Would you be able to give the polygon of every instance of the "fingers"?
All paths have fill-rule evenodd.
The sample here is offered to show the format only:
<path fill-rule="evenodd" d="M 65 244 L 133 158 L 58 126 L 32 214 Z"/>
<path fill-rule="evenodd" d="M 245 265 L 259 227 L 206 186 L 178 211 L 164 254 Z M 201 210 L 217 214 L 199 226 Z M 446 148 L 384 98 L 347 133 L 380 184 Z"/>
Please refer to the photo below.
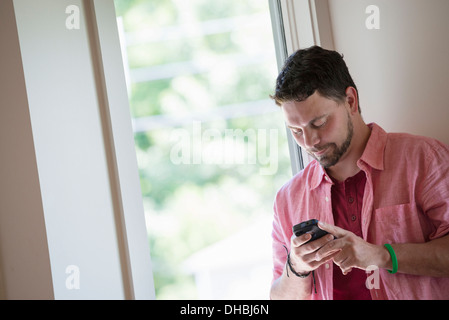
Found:
<path fill-rule="evenodd" d="M 321 229 L 330 233 L 314 241 L 310 241 L 312 234 L 306 234 L 296 237 L 294 234 L 291 239 L 291 250 L 290 254 L 291 260 L 300 270 L 308 272 L 314 270 L 328 261 L 333 260 L 335 264 L 339 266 L 342 271 L 345 275 L 349 273 L 354 266 L 358 267 L 357 258 L 355 261 L 354 246 L 356 243 L 355 235 L 348 231 L 338 227 L 324 223 L 320 221 L 318 225 Z"/>
<path fill-rule="evenodd" d="M 332 234 L 337 238 L 339 238 L 345 236 L 348 232 L 348 231 L 339 227 L 325 223 L 321 221 L 319 221 L 318 226 L 321 229 L 328 232 L 328 233 Z"/>
<path fill-rule="evenodd" d="M 361 238 L 349 231 L 342 232 L 337 229 L 337 233 L 341 236 L 336 239 L 327 243 L 316 252 L 316 259 L 318 260 L 326 258 L 331 254 L 336 253 L 333 257 L 334 262 L 342 271 L 346 276 L 354 267 L 362 269 L 366 265 L 370 264 L 371 255 L 369 250 L 372 246 Z M 325 228 L 330 231 L 331 231 L 331 228 Z"/>
<path fill-rule="evenodd" d="M 311 238 L 313 236 L 310 234 L 305 234 L 298 237 L 292 237 L 292 250 L 297 248 L 301 248 L 300 251 L 304 254 L 310 253 L 315 251 L 319 249 L 329 242 L 330 241 L 334 239 L 333 235 L 329 234 L 311 242 L 307 243 Z"/>
<path fill-rule="evenodd" d="M 346 275 L 352 271 L 352 268 L 348 268 L 350 269 L 343 269 L 345 270 L 342 269 L 343 276 L 344 275 Z"/>
<path fill-rule="evenodd" d="M 332 241 L 329 241 L 322 246 L 316 253 L 316 258 L 317 260 L 321 260 L 326 257 L 334 253 L 339 252 L 344 248 L 345 243 L 339 239 L 338 238 Z"/>
<path fill-rule="evenodd" d="M 319 228 L 330 233 L 321 238 L 310 242 L 311 234 L 305 234 L 299 237 L 293 236 L 291 240 L 291 258 L 301 271 L 310 271 L 314 270 L 323 264 L 331 260 L 340 268 L 345 275 L 349 273 L 354 268 L 358 268 L 362 269 L 367 265 L 371 264 L 372 257 L 370 248 L 373 247 L 364 240 L 351 232 L 343 229 L 320 221 L 318 225 Z"/>
<path fill-rule="evenodd" d="M 307 242 L 311 239 L 312 235 L 308 233 L 302 235 L 298 237 L 297 238 L 294 234 L 291 239 L 291 243 L 292 247 L 299 247 L 306 243 Z"/>
<path fill-rule="evenodd" d="M 304 272 L 308 272 L 314 270 L 324 263 L 333 258 L 333 252 L 328 256 L 323 256 L 324 260 L 317 259 L 316 252 L 327 243 L 334 239 L 333 235 L 327 235 L 319 239 L 313 241 L 307 242 L 312 238 L 311 234 L 305 234 L 298 237 L 293 236 L 291 240 L 291 245 L 290 258 L 295 267 Z"/>
<path fill-rule="evenodd" d="M 346 275 L 352 271 L 353 267 L 350 262 L 351 259 L 349 257 L 345 257 L 340 250 L 333 258 L 333 262 L 340 268 L 344 276 L 345 275 Z"/>

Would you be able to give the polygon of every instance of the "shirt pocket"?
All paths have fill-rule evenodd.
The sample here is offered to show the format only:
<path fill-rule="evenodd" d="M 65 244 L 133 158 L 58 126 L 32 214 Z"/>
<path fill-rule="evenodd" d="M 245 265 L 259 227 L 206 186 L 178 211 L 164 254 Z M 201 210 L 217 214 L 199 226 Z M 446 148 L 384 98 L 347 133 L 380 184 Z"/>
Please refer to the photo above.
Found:
<path fill-rule="evenodd" d="M 374 225 L 370 225 L 373 231 L 375 240 L 380 243 L 422 243 L 426 241 L 420 223 L 419 217 L 420 213 L 415 204 L 408 203 L 379 208 L 374 210 Z"/>

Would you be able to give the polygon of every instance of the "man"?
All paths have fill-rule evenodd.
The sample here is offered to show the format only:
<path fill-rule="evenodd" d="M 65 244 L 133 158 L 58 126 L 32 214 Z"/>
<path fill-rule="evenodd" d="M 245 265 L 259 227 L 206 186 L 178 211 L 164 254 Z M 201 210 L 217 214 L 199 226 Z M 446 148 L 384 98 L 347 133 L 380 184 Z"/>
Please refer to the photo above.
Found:
<path fill-rule="evenodd" d="M 297 143 L 315 159 L 280 189 L 274 202 L 273 243 L 274 272 L 271 293 L 271 299 L 449 299 L 449 147 L 435 140 L 406 134 L 387 133 L 376 124 L 365 124 L 361 116 L 357 88 L 341 55 L 315 46 L 295 53 L 288 58 L 277 80 L 275 93 L 272 97 L 281 108 L 287 123 Z M 330 234 L 309 243 L 310 233 L 297 237 L 292 234 L 292 226 L 310 219 L 318 219 L 320 228 Z"/>

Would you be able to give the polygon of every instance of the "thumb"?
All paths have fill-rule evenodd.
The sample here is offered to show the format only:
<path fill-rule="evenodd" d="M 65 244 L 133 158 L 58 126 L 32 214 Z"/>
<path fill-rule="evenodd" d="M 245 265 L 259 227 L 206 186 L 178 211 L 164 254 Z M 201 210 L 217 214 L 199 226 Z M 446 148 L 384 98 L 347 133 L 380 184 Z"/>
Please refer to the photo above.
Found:
<path fill-rule="evenodd" d="M 321 229 L 333 235 L 337 238 L 341 237 L 347 234 L 348 231 L 339 227 L 325 223 L 321 221 L 319 221 L 318 226 Z"/>

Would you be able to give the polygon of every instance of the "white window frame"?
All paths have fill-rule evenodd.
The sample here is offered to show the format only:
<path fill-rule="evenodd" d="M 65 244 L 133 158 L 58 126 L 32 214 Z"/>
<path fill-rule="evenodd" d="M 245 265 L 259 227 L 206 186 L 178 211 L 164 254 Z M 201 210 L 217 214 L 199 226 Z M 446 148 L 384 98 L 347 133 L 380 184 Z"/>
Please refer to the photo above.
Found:
<path fill-rule="evenodd" d="M 318 45 L 328 49 L 334 49 L 329 13 L 328 0 L 269 0 L 269 2 L 276 53 L 278 68 L 280 71 L 287 57 L 299 49 L 303 49 L 314 45 Z M 312 159 L 295 141 L 289 129 L 286 127 L 293 176 L 304 168 Z"/>

